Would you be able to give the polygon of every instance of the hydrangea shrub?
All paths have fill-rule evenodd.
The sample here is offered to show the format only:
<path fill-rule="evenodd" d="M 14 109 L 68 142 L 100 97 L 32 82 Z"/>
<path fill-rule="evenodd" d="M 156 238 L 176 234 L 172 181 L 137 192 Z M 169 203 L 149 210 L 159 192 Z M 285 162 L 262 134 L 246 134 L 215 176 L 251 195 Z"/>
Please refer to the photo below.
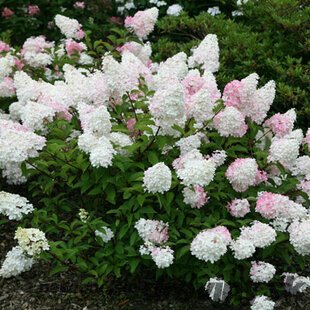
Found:
<path fill-rule="evenodd" d="M 302 275 L 307 257 L 310 253 L 309 185 L 310 181 L 309 135 L 294 127 L 296 115 L 293 109 L 283 114 L 267 115 L 275 97 L 276 82 L 272 81 L 260 86 L 258 74 L 254 73 L 229 83 L 222 89 L 218 88 L 215 75 L 219 67 L 219 48 L 216 35 L 208 35 L 188 58 L 181 52 L 161 63 L 153 63 L 150 59 L 151 50 L 148 43 L 118 41 L 125 45 L 112 48 L 110 43 L 97 41 L 92 44 L 86 35 L 85 42 L 78 42 L 83 27 L 77 22 L 57 15 L 57 23 L 61 31 L 67 37 L 64 43 L 47 42 L 43 37 L 28 39 L 21 54 L 4 46 L 0 77 L 12 81 L 10 92 L 2 89 L 0 96 L 16 100 L 0 116 L 0 166 L 4 180 L 15 186 L 27 182 L 30 194 L 28 199 L 12 193 L 0 192 L 0 213 L 12 220 L 21 221 L 15 237 L 18 243 L 7 255 L 0 271 L 2 277 L 11 277 L 29 269 L 39 257 L 55 264 L 52 274 L 70 268 L 85 275 L 84 284 L 94 279 L 101 287 L 112 273 L 117 277 L 127 271 L 137 274 L 151 272 L 158 278 L 165 275 L 192 283 L 195 288 L 203 287 L 214 301 L 228 301 L 236 306 L 243 299 L 252 300 L 252 309 L 272 309 L 275 303 L 268 297 L 274 292 L 303 292 L 310 284 L 310 279 Z M 143 39 L 148 35 L 137 30 L 136 25 L 147 25 L 146 29 L 152 29 L 156 20 L 146 12 L 138 14 L 138 23 L 131 19 L 129 28 Z M 104 45 L 106 50 L 95 48 Z"/>

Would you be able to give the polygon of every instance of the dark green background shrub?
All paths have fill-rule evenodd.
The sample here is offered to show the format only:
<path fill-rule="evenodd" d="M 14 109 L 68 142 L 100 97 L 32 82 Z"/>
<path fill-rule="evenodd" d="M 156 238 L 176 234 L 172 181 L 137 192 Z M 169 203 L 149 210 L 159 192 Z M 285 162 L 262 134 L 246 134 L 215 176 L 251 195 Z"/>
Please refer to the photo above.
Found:
<path fill-rule="evenodd" d="M 277 84 L 277 91 L 276 100 L 273 106 L 273 111 L 283 112 L 292 107 L 297 109 L 299 125 L 307 129 L 310 115 L 309 94 L 310 86 L 310 63 L 309 59 L 310 43 L 309 37 L 310 31 L 310 7 L 302 6 L 307 1 L 275 0 L 263 0 L 256 3 L 248 2 L 243 8 L 244 16 L 232 18 L 227 17 L 223 14 L 214 17 L 204 12 L 194 17 L 190 17 L 185 12 L 179 17 L 166 16 L 157 23 L 157 40 L 153 45 L 153 55 L 155 61 L 160 61 L 181 51 L 185 51 L 188 55 L 191 48 L 198 45 L 205 36 L 210 33 L 218 34 L 220 53 L 220 68 L 216 76 L 221 89 L 232 79 L 241 79 L 253 72 L 257 72 L 261 78 L 261 86 L 273 78 Z M 225 67 L 225 72 L 221 69 Z"/>

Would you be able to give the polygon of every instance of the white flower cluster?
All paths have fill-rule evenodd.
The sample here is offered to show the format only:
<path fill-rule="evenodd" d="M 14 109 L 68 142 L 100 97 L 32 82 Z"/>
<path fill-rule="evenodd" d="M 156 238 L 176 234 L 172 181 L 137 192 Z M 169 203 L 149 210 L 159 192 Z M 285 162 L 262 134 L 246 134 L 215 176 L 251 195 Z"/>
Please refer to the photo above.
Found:
<path fill-rule="evenodd" d="M 46 139 L 30 131 L 27 127 L 14 122 L 9 120 L 0 119 L 0 169 L 4 169 L 2 174 L 8 178 L 8 182 L 12 183 L 17 184 L 24 182 L 25 180 L 22 176 L 20 167 L 21 163 L 29 158 L 37 156 L 37 151 L 42 149 L 45 145 Z"/>
<path fill-rule="evenodd" d="M 47 250 L 49 250 L 49 247 L 48 242 L 45 236 L 45 233 L 39 230 L 40 229 L 30 228 L 24 228 L 18 227 L 18 229 L 16 230 L 14 239 L 17 239 L 19 247 L 23 250 L 26 255 L 33 257 L 38 257 L 42 251 Z"/>
<path fill-rule="evenodd" d="M 191 188 L 185 187 L 182 192 L 184 197 L 184 203 L 188 204 L 193 208 L 201 208 L 206 203 L 208 199 L 207 197 L 207 193 L 205 192 L 203 187 L 199 187 L 195 186 L 193 191 Z"/>
<path fill-rule="evenodd" d="M 182 85 L 177 81 L 168 84 L 164 87 L 157 90 L 149 105 L 149 109 L 151 114 L 154 118 L 157 126 L 161 126 L 162 130 L 170 132 L 173 125 L 184 126 L 186 118 L 185 115 L 185 102 L 184 91 Z"/>
<path fill-rule="evenodd" d="M 144 186 L 146 191 L 154 194 L 157 193 L 163 193 L 169 190 L 171 186 L 172 175 L 170 169 L 162 162 L 160 162 L 149 168 L 144 172 L 143 185 Z"/>
<path fill-rule="evenodd" d="M 175 143 L 175 145 L 179 147 L 181 155 L 183 155 L 188 152 L 193 151 L 191 150 L 198 149 L 201 145 L 201 139 L 204 135 L 205 134 L 201 134 L 197 133 L 199 134 L 192 135 L 185 138 L 182 138 Z"/>
<path fill-rule="evenodd" d="M 20 196 L 20 195 L 8 193 L 3 191 L 0 191 L 0 213 L 6 216 L 11 220 L 21 220 L 23 215 L 24 214 L 28 214 L 32 212 L 33 210 L 33 205 L 29 203 L 29 201 L 25 198 Z"/>
<path fill-rule="evenodd" d="M 81 29 L 81 25 L 79 23 L 76 19 L 72 19 L 62 15 L 58 14 L 55 17 L 55 22 L 56 26 L 60 28 L 61 33 L 66 36 L 67 40 L 72 38 L 77 39 L 81 39 L 85 36 Z"/>
<path fill-rule="evenodd" d="M 166 268 L 170 266 L 173 262 L 174 258 L 173 254 L 174 252 L 169 246 L 165 246 L 161 248 L 159 247 L 154 247 L 151 254 L 153 260 L 156 264 L 158 268 Z"/>
<path fill-rule="evenodd" d="M 16 276 L 22 273 L 30 270 L 34 263 L 34 259 L 30 257 L 25 256 L 25 255 L 22 249 L 18 246 L 17 246 L 15 247 L 14 247 L 8 252 L 0 270 L 0 277 L 7 278 L 14 276 Z"/>
<path fill-rule="evenodd" d="M 293 246 L 297 253 L 304 256 L 305 255 L 309 255 L 310 253 L 310 220 L 308 219 L 303 219 L 300 221 L 296 220 L 288 227 L 288 231 L 290 235 L 290 242 Z"/>
<path fill-rule="evenodd" d="M 167 15 L 175 16 L 179 16 L 183 9 L 181 5 L 177 4 L 172 4 L 174 5 L 169 6 L 167 10 Z"/>
<path fill-rule="evenodd" d="M 220 134 L 221 136 L 228 137 L 226 136 L 242 137 L 246 132 L 248 127 L 247 126 L 245 122 L 245 119 L 242 113 L 237 109 L 233 107 L 226 107 L 223 111 L 219 112 L 214 118 L 213 124 L 216 129 Z"/>
<path fill-rule="evenodd" d="M 37 37 L 31 37 L 29 38 L 24 42 L 21 54 L 22 55 L 24 60 L 31 66 L 35 68 L 43 66 L 44 67 L 45 67 L 51 64 L 52 60 L 51 54 L 46 50 L 49 49 L 53 50 L 54 48 L 54 43 L 50 43 L 46 41 L 44 36 L 39 36 Z"/>
<path fill-rule="evenodd" d="M 193 54 L 188 60 L 189 67 L 195 67 L 201 65 L 204 70 L 214 72 L 218 71 L 219 65 L 219 50 L 217 36 L 213 34 L 208 34 L 204 39 L 199 45 L 197 48 L 193 49 Z"/>
<path fill-rule="evenodd" d="M 275 267 L 271 264 L 265 262 L 259 261 L 261 262 L 251 262 L 252 264 L 250 271 L 250 277 L 252 281 L 256 283 L 263 282 L 268 283 L 274 276 L 276 272 L 276 271 Z"/>
<path fill-rule="evenodd" d="M 111 142 L 110 137 L 111 124 L 110 119 L 110 115 L 106 107 L 102 105 L 103 106 L 96 107 L 84 104 L 80 104 L 78 107 L 81 123 L 84 133 L 78 137 L 78 144 L 79 148 L 85 152 L 90 154 L 90 161 L 93 167 L 107 167 L 112 165 L 112 161 L 113 157 L 116 153 Z"/>
<path fill-rule="evenodd" d="M 212 229 L 208 229 L 201 232 L 197 235 L 191 243 L 190 250 L 192 255 L 203 261 L 207 262 L 209 261 L 213 263 L 218 260 L 227 252 L 227 247 L 231 241 L 231 237 L 229 232 L 226 227 L 222 226 L 218 226 Z"/>
<path fill-rule="evenodd" d="M 182 184 L 186 186 L 206 186 L 213 180 L 215 172 L 216 167 L 214 161 L 211 159 L 205 159 L 201 153 L 196 149 L 189 152 L 178 158 L 173 162 L 173 166 L 176 171 L 178 178 L 182 180 Z"/>
<path fill-rule="evenodd" d="M 230 247 L 234 253 L 234 257 L 239 260 L 248 258 L 252 256 L 257 248 L 262 248 L 266 247 L 270 245 L 275 241 L 277 236 L 276 232 L 272 227 L 267 224 L 262 223 L 258 221 L 254 221 L 251 226 L 241 228 L 241 233 L 239 237 L 231 243 Z"/>
<path fill-rule="evenodd" d="M 275 301 L 274 303 L 270 298 L 263 295 L 261 296 L 256 296 L 254 300 L 252 301 L 251 310 L 273 310 L 275 305 Z"/>
<path fill-rule="evenodd" d="M 100 228 L 106 232 L 104 233 L 98 230 L 95 231 L 95 234 L 96 236 L 101 238 L 104 243 L 106 243 L 110 241 L 114 236 L 114 235 L 113 231 L 109 228 L 105 226 L 103 226 Z"/>

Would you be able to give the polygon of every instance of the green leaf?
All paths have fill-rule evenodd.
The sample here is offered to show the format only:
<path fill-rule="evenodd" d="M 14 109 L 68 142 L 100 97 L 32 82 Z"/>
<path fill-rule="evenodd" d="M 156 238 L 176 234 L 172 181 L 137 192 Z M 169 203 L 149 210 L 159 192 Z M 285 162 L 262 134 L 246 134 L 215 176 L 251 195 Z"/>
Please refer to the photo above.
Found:
<path fill-rule="evenodd" d="M 60 266 L 55 266 L 57 267 L 53 268 L 49 275 L 51 276 L 57 273 L 68 270 L 68 266 L 64 266 L 58 265 Z"/>

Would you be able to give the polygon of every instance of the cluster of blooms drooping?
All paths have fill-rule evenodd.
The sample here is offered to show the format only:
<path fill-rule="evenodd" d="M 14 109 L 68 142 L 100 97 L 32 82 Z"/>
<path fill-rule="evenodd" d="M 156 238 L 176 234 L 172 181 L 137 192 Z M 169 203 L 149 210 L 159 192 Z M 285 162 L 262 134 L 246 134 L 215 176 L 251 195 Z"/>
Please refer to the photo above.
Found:
<path fill-rule="evenodd" d="M 1 190 L 0 195 L 0 214 L 2 214 L 6 216 L 11 220 L 21 220 L 23 215 L 23 214 L 27 214 L 31 213 L 34 209 L 33 210 L 33 205 L 29 203 L 29 201 L 25 198 L 20 196 L 20 195 L 8 193 Z"/>

